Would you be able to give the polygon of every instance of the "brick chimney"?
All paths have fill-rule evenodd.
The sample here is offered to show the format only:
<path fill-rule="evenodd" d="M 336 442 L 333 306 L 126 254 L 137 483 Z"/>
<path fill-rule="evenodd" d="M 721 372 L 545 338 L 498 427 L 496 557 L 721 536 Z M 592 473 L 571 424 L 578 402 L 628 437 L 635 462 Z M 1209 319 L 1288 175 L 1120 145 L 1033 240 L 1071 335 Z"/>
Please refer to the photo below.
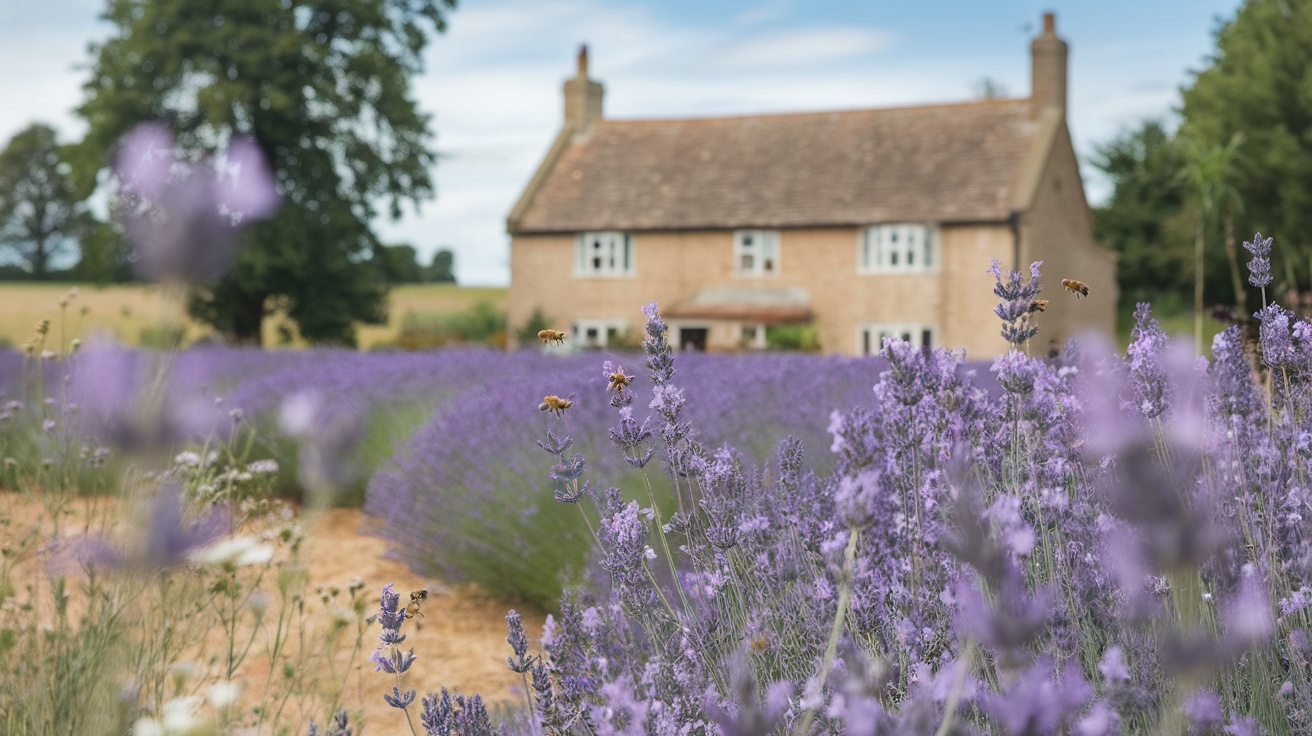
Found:
<path fill-rule="evenodd" d="M 1055 34 L 1055 13 L 1048 12 L 1043 15 L 1043 32 L 1032 40 L 1031 47 L 1032 67 L 1031 100 L 1032 117 L 1037 117 L 1047 108 L 1055 108 L 1065 113 L 1067 101 L 1067 63 L 1068 45 Z"/>
<path fill-rule="evenodd" d="M 588 51 L 586 45 L 581 45 L 577 57 L 578 72 L 575 78 L 567 80 L 564 84 L 565 116 L 565 125 L 574 127 L 576 131 L 582 132 L 589 128 L 592 122 L 602 118 L 602 106 L 604 91 L 603 85 L 588 78 Z"/>

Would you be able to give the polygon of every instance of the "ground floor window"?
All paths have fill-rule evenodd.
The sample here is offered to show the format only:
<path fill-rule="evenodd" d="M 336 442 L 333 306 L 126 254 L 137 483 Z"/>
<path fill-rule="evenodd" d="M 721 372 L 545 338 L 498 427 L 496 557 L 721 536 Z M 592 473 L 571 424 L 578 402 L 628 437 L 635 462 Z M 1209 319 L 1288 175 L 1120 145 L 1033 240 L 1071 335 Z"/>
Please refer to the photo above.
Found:
<path fill-rule="evenodd" d="M 910 343 L 914 346 L 924 348 L 933 347 L 936 343 L 936 328 L 932 325 L 908 323 L 872 323 L 859 325 L 857 340 L 858 353 L 864 355 L 873 355 L 882 350 L 884 338 L 896 338 Z"/>
<path fill-rule="evenodd" d="M 763 349 L 767 347 L 766 328 L 765 324 L 746 324 L 741 327 L 740 339 L 739 344 L 741 348 L 748 349 Z"/>
<path fill-rule="evenodd" d="M 588 348 L 603 348 L 621 341 L 627 330 L 627 324 L 619 320 L 578 320 L 572 326 L 572 335 L 574 344 Z"/>

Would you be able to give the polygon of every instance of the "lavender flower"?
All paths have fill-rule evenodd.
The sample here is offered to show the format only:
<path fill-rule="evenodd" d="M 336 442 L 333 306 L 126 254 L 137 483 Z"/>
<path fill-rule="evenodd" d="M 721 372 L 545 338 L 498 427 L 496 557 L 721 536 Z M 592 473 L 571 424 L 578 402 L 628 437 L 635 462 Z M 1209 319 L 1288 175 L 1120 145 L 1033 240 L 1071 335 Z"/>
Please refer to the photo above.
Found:
<path fill-rule="evenodd" d="M 533 659 L 527 656 L 528 639 L 525 633 L 521 615 L 512 609 L 506 616 L 508 631 L 507 641 L 512 648 L 513 656 L 506 659 L 510 669 L 514 672 L 522 674 L 528 671 L 533 663 Z"/>
<path fill-rule="evenodd" d="M 1251 241 L 1245 241 L 1242 246 L 1254 255 L 1247 265 L 1250 271 L 1248 282 L 1252 285 L 1263 289 L 1265 303 L 1265 287 L 1271 283 L 1272 279 L 1270 268 L 1270 254 L 1273 238 L 1263 239 L 1261 233 L 1257 232 Z"/>
<path fill-rule="evenodd" d="M 393 590 L 393 585 L 389 583 L 384 586 L 380 599 L 380 606 L 377 618 L 382 628 L 379 635 L 379 644 L 370 656 L 369 661 L 375 662 L 375 671 L 380 671 L 397 676 L 406 672 L 417 658 L 412 649 L 403 654 L 398 647 L 407 637 L 399 631 L 406 618 L 405 609 L 399 605 L 400 595 Z M 387 701 L 395 707 L 403 708 L 414 700 L 414 691 L 408 691 L 408 701 L 398 692 L 396 696 L 397 703 L 404 701 L 406 705 L 397 705 L 391 700 Z"/>
<path fill-rule="evenodd" d="M 1129 361 L 1128 368 L 1131 378 L 1130 387 L 1133 394 L 1132 406 L 1147 419 L 1155 419 L 1168 409 L 1168 385 L 1166 373 L 1161 363 L 1162 355 L 1168 343 L 1168 338 L 1157 321 L 1151 315 L 1150 304 L 1139 302 L 1134 313 L 1135 325 L 1131 333 L 1132 340 L 1127 349 Z"/>
<path fill-rule="evenodd" d="M 425 695 L 422 700 L 423 710 L 421 717 L 421 722 L 428 736 L 497 736 L 506 732 L 504 726 L 493 727 L 488 711 L 481 697 L 477 695 L 467 698 L 457 693 L 450 693 L 446 688 L 442 688 L 440 696 L 432 694 Z"/>
<path fill-rule="evenodd" d="M 145 277 L 200 286 L 211 284 L 224 274 L 231 263 L 238 226 L 247 220 L 261 218 L 271 214 L 278 204 L 273 178 L 258 147 L 250 139 L 233 139 L 223 159 L 189 163 L 176 156 L 173 136 L 164 126 L 147 123 L 131 131 L 121 143 L 114 170 L 129 200 L 125 215 L 125 228 L 138 250 L 137 269 Z"/>
<path fill-rule="evenodd" d="M 303 390 L 290 396 L 283 402 L 280 418 L 281 429 L 299 442 L 297 477 L 305 488 L 325 494 L 347 485 L 356 477 L 356 470 L 349 459 L 364 433 L 363 410 L 351 400 L 343 400 L 331 405 L 324 395 L 314 390 Z M 319 496 L 319 502 L 328 500 Z"/>
<path fill-rule="evenodd" d="M 345 710 L 341 710 L 333 717 L 332 722 L 325 731 L 321 734 L 316 724 L 311 720 L 306 736 L 352 736 L 353 731 L 350 727 L 349 720 L 349 713 Z"/>
<path fill-rule="evenodd" d="M 1062 732 L 1065 724 L 1074 719 L 1094 692 L 1075 665 L 1068 666 L 1058 674 L 1053 673 L 1054 664 L 1044 657 L 1035 662 L 1006 693 L 986 698 L 986 708 L 1002 725 L 1005 733 L 1011 736 L 1035 736 Z"/>
<path fill-rule="evenodd" d="M 1002 336 L 1010 343 L 1017 346 L 1022 345 L 1037 333 L 1039 328 L 1030 322 L 1030 316 L 1035 310 L 1035 298 L 1042 289 L 1039 284 L 1041 260 L 1030 264 L 1030 279 L 1023 283 L 1021 273 L 1017 271 L 1007 272 L 1005 283 L 1000 261 L 996 258 L 990 258 L 990 266 L 986 272 L 992 274 L 995 278 L 994 294 L 1002 300 L 995 308 L 994 312 L 1003 321 Z"/>
<path fill-rule="evenodd" d="M 192 553 L 215 540 L 229 530 L 229 518 L 223 511 L 208 509 L 193 521 L 187 518 L 182 488 L 170 482 L 159 489 L 149 503 L 133 543 L 114 543 L 98 536 L 51 543 L 47 548 L 51 553 L 52 571 L 59 571 L 72 561 L 84 568 L 107 568 L 139 573 L 150 573 L 188 565 Z"/>

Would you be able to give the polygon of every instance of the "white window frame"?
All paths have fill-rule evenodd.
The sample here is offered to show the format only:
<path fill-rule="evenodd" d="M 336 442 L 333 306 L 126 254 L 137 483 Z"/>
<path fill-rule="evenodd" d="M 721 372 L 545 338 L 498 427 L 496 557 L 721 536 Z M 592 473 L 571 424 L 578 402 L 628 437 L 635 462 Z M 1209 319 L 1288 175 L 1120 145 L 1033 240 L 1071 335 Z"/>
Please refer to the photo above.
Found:
<path fill-rule="evenodd" d="M 883 349 L 883 337 L 895 337 L 903 339 L 920 348 L 926 347 L 925 336 L 928 332 L 928 347 L 939 346 L 939 332 L 936 324 L 920 323 L 898 322 L 900 323 L 863 323 L 857 326 L 856 351 L 858 355 L 876 355 Z"/>
<path fill-rule="evenodd" d="M 575 241 L 574 273 L 576 277 L 630 277 L 636 274 L 634 239 L 630 233 L 618 231 L 594 231 L 577 234 Z"/>
<path fill-rule="evenodd" d="M 582 348 L 606 348 L 609 344 L 609 336 L 612 331 L 617 335 L 622 335 L 628 330 L 628 323 L 623 320 L 591 319 L 581 319 L 575 321 L 572 326 L 572 343 Z M 595 331 L 597 341 L 589 342 L 588 331 Z"/>
<path fill-rule="evenodd" d="M 862 228 L 859 232 L 857 246 L 857 269 L 860 274 L 936 273 L 940 260 L 938 228 L 922 223 L 889 223 Z"/>
<path fill-rule="evenodd" d="M 780 262 L 780 235 L 778 230 L 760 229 L 738 230 L 734 232 L 733 269 L 735 275 L 752 277 L 773 276 L 778 275 Z M 744 266 L 744 258 L 752 258 L 751 266 Z"/>
<path fill-rule="evenodd" d="M 740 339 L 742 344 L 749 349 L 756 350 L 766 349 L 767 345 L 766 334 L 767 326 L 763 323 L 748 323 L 740 326 Z"/>

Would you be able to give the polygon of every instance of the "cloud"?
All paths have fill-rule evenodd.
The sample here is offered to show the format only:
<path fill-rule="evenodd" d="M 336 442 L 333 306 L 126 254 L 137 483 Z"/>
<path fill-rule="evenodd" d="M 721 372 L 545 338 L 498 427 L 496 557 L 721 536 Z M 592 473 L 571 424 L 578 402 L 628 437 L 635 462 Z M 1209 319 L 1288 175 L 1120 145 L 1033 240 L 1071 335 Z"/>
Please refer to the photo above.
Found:
<path fill-rule="evenodd" d="M 878 29 L 836 26 L 767 33 L 744 38 L 711 55 L 707 62 L 708 69 L 718 70 L 735 70 L 748 69 L 759 70 L 814 65 L 873 54 L 886 50 L 895 44 L 895 35 Z"/>

